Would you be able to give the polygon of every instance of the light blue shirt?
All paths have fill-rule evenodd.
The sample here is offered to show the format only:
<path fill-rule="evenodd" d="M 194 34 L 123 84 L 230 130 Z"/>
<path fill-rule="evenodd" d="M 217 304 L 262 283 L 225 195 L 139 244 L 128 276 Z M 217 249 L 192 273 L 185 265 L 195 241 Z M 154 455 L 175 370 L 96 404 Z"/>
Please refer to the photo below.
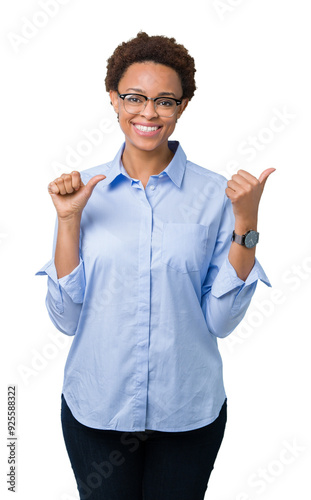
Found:
<path fill-rule="evenodd" d="M 151 175 L 145 189 L 140 181 L 129 176 L 122 163 L 123 144 L 113 161 L 82 171 L 81 176 L 84 183 L 98 173 L 107 177 L 97 184 L 82 214 L 80 240 L 80 263 L 70 274 L 58 280 L 54 262 L 57 222 L 55 232 L 52 259 L 36 274 L 48 275 L 47 308 L 50 318 L 57 329 L 73 338 L 64 373 L 63 394 L 75 418 L 83 424 L 92 428 L 126 431 L 187 431 L 207 425 L 216 419 L 226 396 L 223 380 L 222 361 L 216 340 L 230 334 L 243 318 L 256 288 L 258 279 L 271 286 L 265 273 L 257 260 L 245 282 L 239 279 L 228 258 L 234 224 L 232 205 L 225 193 L 227 181 L 223 176 L 190 162 L 177 140 L 168 142 L 175 154 L 169 165 L 159 175 Z"/>

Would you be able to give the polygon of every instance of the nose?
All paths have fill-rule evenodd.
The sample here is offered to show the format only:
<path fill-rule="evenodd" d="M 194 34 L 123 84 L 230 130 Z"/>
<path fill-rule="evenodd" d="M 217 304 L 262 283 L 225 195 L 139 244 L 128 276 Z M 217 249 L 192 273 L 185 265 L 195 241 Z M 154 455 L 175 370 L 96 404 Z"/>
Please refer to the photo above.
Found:
<path fill-rule="evenodd" d="M 149 119 L 154 118 L 152 117 L 158 116 L 158 114 L 155 109 L 155 105 L 154 101 L 150 100 L 148 100 L 145 109 L 142 111 L 141 111 L 140 115 L 144 116 Z"/>

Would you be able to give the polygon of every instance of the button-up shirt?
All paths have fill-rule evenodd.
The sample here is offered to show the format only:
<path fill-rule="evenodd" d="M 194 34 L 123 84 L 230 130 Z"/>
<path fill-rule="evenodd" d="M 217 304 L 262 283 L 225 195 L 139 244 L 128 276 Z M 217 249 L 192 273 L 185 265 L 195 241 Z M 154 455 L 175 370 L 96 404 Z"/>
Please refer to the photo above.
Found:
<path fill-rule="evenodd" d="M 228 181 L 222 176 L 188 160 L 178 141 L 168 141 L 174 157 L 161 173 L 150 176 L 145 189 L 140 180 L 130 177 L 122 163 L 123 144 L 112 162 L 81 171 L 81 178 L 85 185 L 93 175 L 103 174 L 107 177 L 97 184 L 82 214 L 79 245 L 80 263 L 70 274 L 58 279 L 54 261 L 57 227 L 56 223 L 52 259 L 36 274 L 49 276 L 46 303 L 49 315 L 56 328 L 73 339 L 65 367 L 62 391 L 74 417 L 83 424 L 92 428 L 125 431 L 187 431 L 207 425 L 216 419 L 226 396 L 223 379 L 222 361 L 216 340 L 230 334 L 242 319 L 249 305 L 259 279 L 269 286 L 269 281 L 257 259 L 245 282 L 240 279 L 228 258 L 234 224 L 232 205 L 225 193 Z"/>

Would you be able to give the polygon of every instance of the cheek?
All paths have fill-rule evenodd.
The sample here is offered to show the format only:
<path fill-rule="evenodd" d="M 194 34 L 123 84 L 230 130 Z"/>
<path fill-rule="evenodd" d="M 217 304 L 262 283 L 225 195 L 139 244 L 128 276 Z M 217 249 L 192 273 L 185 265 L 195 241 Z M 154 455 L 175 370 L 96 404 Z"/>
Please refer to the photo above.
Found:
<path fill-rule="evenodd" d="M 121 108 L 119 108 L 119 114 L 118 112 L 119 120 L 119 124 L 123 132 L 128 131 L 131 126 L 130 120 L 134 117 L 133 116 L 128 114 Z"/>
<path fill-rule="evenodd" d="M 175 130 L 176 124 L 176 118 L 173 118 L 175 119 L 168 124 L 167 125 L 167 129 L 171 132 L 173 132 L 174 128 Z"/>
<path fill-rule="evenodd" d="M 119 110 L 119 120 L 123 122 L 125 124 L 123 125 L 131 126 L 130 121 L 133 120 L 134 116 L 134 115 L 127 113 L 120 105 Z"/>

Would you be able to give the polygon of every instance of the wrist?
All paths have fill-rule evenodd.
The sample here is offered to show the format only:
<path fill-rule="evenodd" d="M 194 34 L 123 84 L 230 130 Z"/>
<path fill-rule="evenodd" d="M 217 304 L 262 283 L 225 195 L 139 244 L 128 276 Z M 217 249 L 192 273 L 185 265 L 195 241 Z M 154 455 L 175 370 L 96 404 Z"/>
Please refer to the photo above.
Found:
<path fill-rule="evenodd" d="M 71 227 L 76 225 L 80 225 L 81 220 L 82 212 L 81 213 L 77 213 L 64 217 L 59 217 L 58 215 L 58 223 L 59 227 L 60 225 L 64 227 L 69 226 Z"/>
<path fill-rule="evenodd" d="M 253 218 L 246 220 L 247 219 L 240 220 L 242 219 L 236 219 L 234 229 L 237 235 L 242 235 L 246 233 L 251 230 L 257 231 L 257 225 L 258 223 L 257 218 Z"/>

